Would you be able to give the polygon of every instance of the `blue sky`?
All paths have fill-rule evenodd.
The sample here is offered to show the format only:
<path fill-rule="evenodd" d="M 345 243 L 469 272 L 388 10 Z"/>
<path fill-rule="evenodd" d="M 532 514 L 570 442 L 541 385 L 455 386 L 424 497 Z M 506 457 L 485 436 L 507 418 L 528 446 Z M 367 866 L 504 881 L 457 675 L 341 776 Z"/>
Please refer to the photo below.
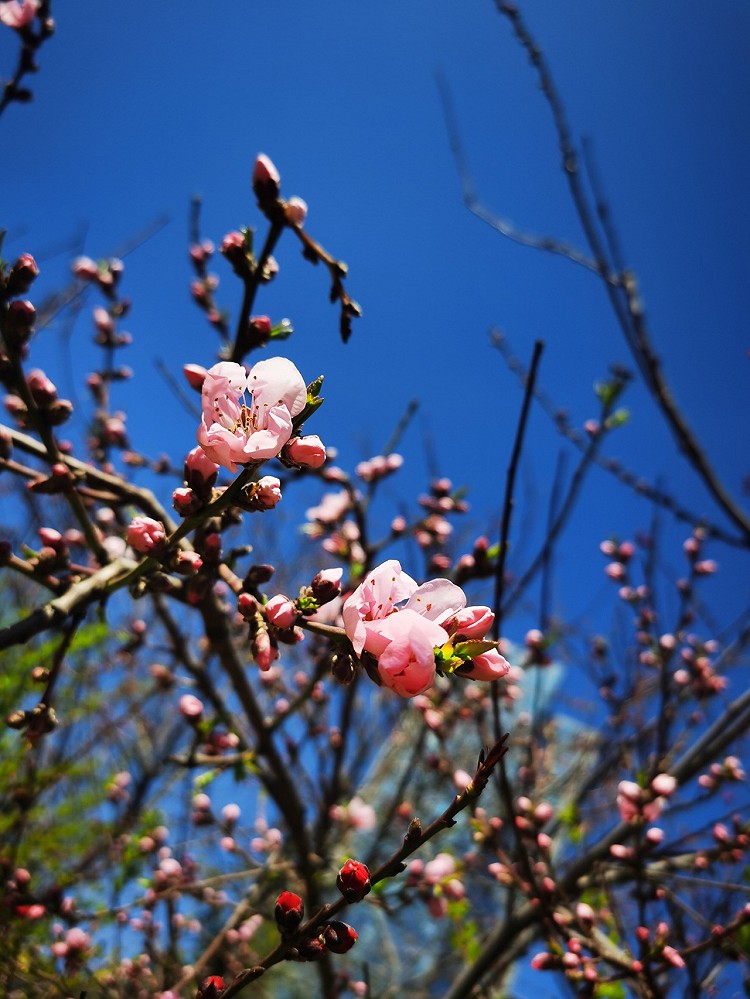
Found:
<path fill-rule="evenodd" d="M 308 428 L 339 448 L 345 465 L 380 450 L 412 396 L 423 404 L 402 446 L 407 469 L 383 491 L 386 498 L 423 489 L 431 448 L 441 473 L 469 486 L 479 529 L 489 525 L 497 507 L 521 398 L 519 386 L 487 342 L 490 328 L 501 327 L 525 359 L 538 336 L 546 341 L 540 382 L 579 425 L 596 411 L 591 386 L 613 360 L 630 361 L 596 280 L 571 264 L 508 243 L 463 208 L 435 82 L 439 70 L 450 86 L 466 154 L 480 198 L 522 227 L 583 243 L 558 163 L 555 134 L 530 66 L 490 0 L 385 2 L 373 7 L 348 2 L 196 5 L 136 0 L 123 7 L 74 0 L 54 6 L 59 30 L 41 52 L 33 104 L 6 111 L 0 181 L 6 257 L 30 249 L 43 265 L 42 289 L 65 281 L 67 258 L 47 252 L 85 228 L 85 253 L 105 256 L 161 215 L 171 222 L 127 260 L 123 291 L 134 299 L 128 323 L 136 341 L 121 359 L 136 370 L 136 388 L 121 390 L 134 444 L 153 456 L 163 450 L 179 458 L 192 444 L 195 430 L 152 367 L 158 357 L 179 372 L 185 361 L 211 364 L 218 341 L 188 298 L 187 221 L 190 195 L 203 195 L 203 233 L 216 241 L 241 224 L 261 225 L 248 182 L 256 152 L 269 153 L 282 173 L 282 194 L 303 196 L 309 203 L 308 231 L 350 266 L 349 289 L 365 311 L 348 346 L 341 345 L 324 273 L 303 262 L 293 241 L 281 241 L 279 279 L 257 300 L 257 311 L 292 318 L 298 333 L 283 348 L 307 378 L 326 374 L 326 404 Z M 748 471 L 742 428 L 747 423 L 750 195 L 749 10 L 742 0 L 631 2 L 528 0 L 521 9 L 550 60 L 576 135 L 589 134 L 629 264 L 638 272 L 658 351 L 680 401 L 735 495 Z M 652 513 L 596 473 L 558 565 L 557 608 L 576 615 L 607 591 L 596 546 L 603 536 L 647 527 Z M 634 418 L 606 447 L 644 477 L 661 479 L 687 504 L 714 513 L 642 390 L 627 397 Z M 529 532 L 516 545 L 530 552 L 545 508 L 561 440 L 539 409 L 532 418 L 516 525 Z M 39 335 L 32 359 L 79 399 L 91 360 L 89 319 L 84 311 L 67 348 L 56 328 Z M 747 576 L 731 557 L 714 551 L 728 573 L 707 585 L 736 612 L 747 603 Z M 217 259 L 220 304 L 235 310 L 241 297 L 227 265 Z M 14 36 L 5 30 L 0 38 L 0 73 L 14 58 Z"/>

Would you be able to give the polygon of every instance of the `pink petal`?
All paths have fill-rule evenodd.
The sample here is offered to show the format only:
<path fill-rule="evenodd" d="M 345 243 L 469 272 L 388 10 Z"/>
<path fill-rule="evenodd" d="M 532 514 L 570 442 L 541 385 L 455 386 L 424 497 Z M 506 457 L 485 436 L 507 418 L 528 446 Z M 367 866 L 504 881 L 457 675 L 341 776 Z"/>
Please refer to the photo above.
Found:
<path fill-rule="evenodd" d="M 247 378 L 247 388 L 253 393 L 253 407 L 261 409 L 284 404 L 293 417 L 305 408 L 307 393 L 306 385 L 299 371 L 290 360 L 280 357 L 275 357 L 258 362 L 253 366 Z"/>

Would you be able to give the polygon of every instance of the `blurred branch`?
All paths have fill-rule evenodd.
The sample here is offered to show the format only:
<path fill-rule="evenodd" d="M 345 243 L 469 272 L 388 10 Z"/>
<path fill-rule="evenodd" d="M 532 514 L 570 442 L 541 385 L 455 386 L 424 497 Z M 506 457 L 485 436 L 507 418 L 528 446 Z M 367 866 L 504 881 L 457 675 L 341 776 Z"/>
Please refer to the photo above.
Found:
<path fill-rule="evenodd" d="M 728 532 L 719 526 L 680 504 L 673 496 L 657 485 L 653 485 L 624 466 L 618 459 L 605 457 L 597 454 L 594 459 L 597 465 L 639 496 L 656 504 L 668 511 L 677 519 L 692 526 L 700 525 L 707 535 L 734 547 L 748 547 L 745 538 Z M 565 412 L 542 387 L 536 387 L 533 395 L 561 434 L 580 451 L 586 451 L 589 442 L 577 428 L 569 425 Z M 523 362 L 512 352 L 512 347 L 503 331 L 496 329 L 491 332 L 492 345 L 496 347 L 502 355 L 509 369 L 525 384 L 528 374 Z"/>
<path fill-rule="evenodd" d="M 15 71 L 12 77 L 4 83 L 0 100 L 0 116 L 11 103 L 27 103 L 33 100 L 33 93 L 29 88 L 20 86 L 26 74 L 36 73 L 39 68 L 35 59 L 36 53 L 53 33 L 55 26 L 50 14 L 51 0 L 42 0 L 36 15 L 39 23 L 37 31 L 33 30 L 31 24 L 17 30 L 21 45 Z"/>
<path fill-rule="evenodd" d="M 673 397 L 663 374 L 660 362 L 651 342 L 635 276 L 632 272 L 616 269 L 609 258 L 613 250 L 619 257 L 619 248 L 609 214 L 603 207 L 603 199 L 598 198 L 598 208 L 592 207 L 582 181 L 576 149 L 563 104 L 543 52 L 527 28 L 516 4 L 495 0 L 497 11 L 510 20 L 516 38 L 526 51 L 538 75 L 540 86 L 551 111 L 560 146 L 563 169 L 568 181 L 572 199 L 591 251 L 591 258 L 558 240 L 529 236 L 503 220 L 491 215 L 484 209 L 477 211 L 478 204 L 462 153 L 445 84 L 440 85 L 451 143 L 461 177 L 465 201 L 471 210 L 505 236 L 533 247 L 562 255 L 596 273 L 601 277 L 618 323 L 652 397 L 661 411 L 679 447 L 723 512 L 741 531 L 744 547 L 750 547 L 750 518 L 737 505 L 727 491 Z M 598 223 L 604 225 L 604 238 L 600 235 Z"/>

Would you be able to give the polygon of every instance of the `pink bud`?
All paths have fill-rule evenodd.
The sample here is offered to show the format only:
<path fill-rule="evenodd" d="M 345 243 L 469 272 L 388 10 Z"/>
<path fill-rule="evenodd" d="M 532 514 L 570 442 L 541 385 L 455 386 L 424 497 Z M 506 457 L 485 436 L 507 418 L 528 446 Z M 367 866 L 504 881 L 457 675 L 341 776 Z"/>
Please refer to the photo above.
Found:
<path fill-rule="evenodd" d="M 634 854 L 633 848 L 620 844 L 613 844 L 610 848 L 610 854 L 617 859 L 628 860 L 632 858 Z"/>
<path fill-rule="evenodd" d="M 211 460 L 201 446 L 196 446 L 186 456 L 184 468 L 184 474 L 187 485 L 199 492 L 210 490 L 216 480 L 219 465 Z"/>
<path fill-rule="evenodd" d="M 626 577 L 626 571 L 623 565 L 618 562 L 609 562 L 605 568 L 606 575 L 611 579 L 615 581 L 623 581 Z"/>
<path fill-rule="evenodd" d="M 261 671 L 266 672 L 269 670 L 272 664 L 279 656 L 278 649 L 274 647 L 265 628 L 258 632 L 253 640 L 252 647 L 253 658 Z"/>
<path fill-rule="evenodd" d="M 160 549 L 166 539 L 166 532 L 164 526 L 161 522 L 148 517 L 139 516 L 134 518 L 127 530 L 127 542 L 135 551 L 141 554 L 149 554 Z"/>
<path fill-rule="evenodd" d="M 652 790 L 659 796 L 668 797 L 673 794 L 677 786 L 677 780 L 671 775 L 664 773 L 660 773 L 654 777 L 651 783 Z"/>
<path fill-rule="evenodd" d="M 32 396 L 37 405 L 42 406 L 47 405 L 55 399 L 57 395 L 57 390 L 55 385 L 46 375 L 41 369 L 34 369 L 28 375 L 26 381 Z"/>
<path fill-rule="evenodd" d="M 704 560 L 695 562 L 693 568 L 696 575 L 708 575 L 716 573 L 718 569 L 718 563 L 714 560 Z"/>
<path fill-rule="evenodd" d="M 447 622 L 446 629 L 450 635 L 455 634 L 470 639 L 483 639 L 491 627 L 494 620 L 494 613 L 487 606 L 471 606 L 459 610 L 451 621 Z"/>
<path fill-rule="evenodd" d="M 681 955 L 671 946 L 668 945 L 663 947 L 662 954 L 665 960 L 666 960 L 676 968 L 682 968 L 685 966 L 685 962 Z"/>
<path fill-rule="evenodd" d="M 102 307 L 96 307 L 93 311 L 93 317 L 96 328 L 100 333 L 107 334 L 111 334 L 114 329 L 114 321 L 108 310 Z"/>
<path fill-rule="evenodd" d="M 283 456 L 296 465 L 301 467 L 318 468 L 322 466 L 326 459 L 326 449 L 317 435 L 308 435 L 301 437 L 293 437 L 284 448 Z"/>
<path fill-rule="evenodd" d="M 193 721 L 199 719 L 203 712 L 204 706 L 200 699 L 191 694 L 186 694 L 181 697 L 179 703 L 179 709 L 182 715 L 187 719 Z"/>
<path fill-rule="evenodd" d="M 201 365 L 195 364 L 185 364 L 183 367 L 183 373 L 190 387 L 200 392 L 207 374 L 207 369 Z"/>
<path fill-rule="evenodd" d="M 271 509 L 275 507 L 282 498 L 280 480 L 274 476 L 266 475 L 257 481 L 254 497 L 264 509 Z"/>
<path fill-rule="evenodd" d="M 14 295 L 25 294 L 39 273 L 39 269 L 33 256 L 28 253 L 23 253 L 15 262 L 8 277 L 7 286 L 7 291 L 9 295 Z"/>
<path fill-rule="evenodd" d="M 254 166 L 252 178 L 252 182 L 254 187 L 259 184 L 266 184 L 271 183 L 278 187 L 280 186 L 280 176 L 277 169 L 269 157 L 262 153 L 257 156 Z"/>
<path fill-rule="evenodd" d="M 230 803 L 222 807 L 221 813 L 223 820 L 230 825 L 237 822 L 241 813 L 240 806 L 235 803 Z"/>
<path fill-rule="evenodd" d="M 307 216 L 308 208 L 307 203 L 301 198 L 294 196 L 289 199 L 285 207 L 285 215 L 287 222 L 293 225 L 302 227 Z"/>
<path fill-rule="evenodd" d="M 268 621 L 275 626 L 282 629 L 290 628 L 295 622 L 298 614 L 296 606 L 290 599 L 282 594 L 277 594 L 268 600 L 264 608 Z"/>
<path fill-rule="evenodd" d="M 197 552 L 188 550 L 179 550 L 177 553 L 176 570 L 182 575 L 190 576 L 196 574 L 201 568 L 203 564 L 203 560 Z"/>
<path fill-rule="evenodd" d="M 244 256 L 245 250 L 245 243 L 243 234 L 238 231 L 231 231 L 225 235 L 220 246 L 220 252 L 226 257 L 231 258 L 239 254 Z"/>
<path fill-rule="evenodd" d="M 86 256 L 79 256 L 73 261 L 72 268 L 72 273 L 77 277 L 81 279 L 88 280 L 96 279 L 99 273 L 97 265 L 92 259 Z"/>

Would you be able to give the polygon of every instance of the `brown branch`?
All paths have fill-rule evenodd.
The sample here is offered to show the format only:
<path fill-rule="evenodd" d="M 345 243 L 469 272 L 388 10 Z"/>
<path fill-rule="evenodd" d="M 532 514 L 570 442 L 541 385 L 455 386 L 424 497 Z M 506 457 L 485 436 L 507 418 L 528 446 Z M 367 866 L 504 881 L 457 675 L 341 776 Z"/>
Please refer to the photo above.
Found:
<path fill-rule="evenodd" d="M 507 734 L 486 754 L 482 751 L 473 779 L 462 794 L 456 796 L 451 804 L 428 827 L 423 828 L 417 818 L 413 819 L 403 839 L 402 845 L 382 864 L 370 874 L 370 881 L 373 886 L 384 879 L 395 877 L 405 869 L 404 860 L 440 832 L 455 825 L 455 817 L 469 805 L 474 805 L 484 790 L 495 768 L 507 751 L 506 743 L 508 738 Z M 220 999 L 229 999 L 238 994 L 251 982 L 261 977 L 268 969 L 286 959 L 294 945 L 310 935 L 349 904 L 343 897 L 334 902 L 323 906 L 299 928 L 296 934 L 285 939 L 259 964 L 242 972 L 220 995 Z"/>

